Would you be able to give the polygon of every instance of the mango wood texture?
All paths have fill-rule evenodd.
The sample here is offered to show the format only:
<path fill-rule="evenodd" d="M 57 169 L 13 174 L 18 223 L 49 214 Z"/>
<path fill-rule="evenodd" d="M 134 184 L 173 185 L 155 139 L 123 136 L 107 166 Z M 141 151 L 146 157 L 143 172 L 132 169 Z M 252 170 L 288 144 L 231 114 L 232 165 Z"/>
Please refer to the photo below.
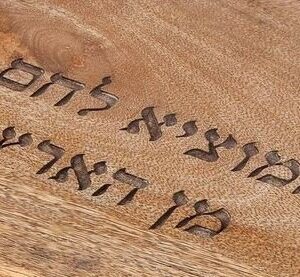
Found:
<path fill-rule="evenodd" d="M 0 85 L 0 130 L 14 126 L 18 138 L 21 134 L 32 133 L 33 144 L 23 148 L 17 146 L 0 149 L 0 276 L 279 276 L 300 276 L 300 194 L 291 194 L 300 184 L 298 179 L 281 187 L 259 181 L 255 178 L 247 178 L 250 172 L 266 163 L 264 155 L 271 150 L 278 150 L 283 160 L 300 159 L 300 63 L 300 2 L 296 0 L 220 0 L 210 1 L 106 0 L 102 1 L 60 0 L 1 0 L 0 5 L 0 71 L 9 68 L 12 61 L 21 58 L 26 62 L 42 68 L 46 73 L 32 85 L 23 91 L 16 91 Z M 193 207 L 196 200 L 207 199 L 212 210 L 223 208 L 231 214 L 230 224 L 224 231 L 213 237 L 191 234 L 174 226 L 181 220 L 194 212 Z M 49 178 L 68 165 L 72 156 L 83 153 L 89 170 L 95 162 L 107 161 L 108 173 L 92 177 L 92 184 L 87 189 L 79 190 L 75 175 L 71 173 L 67 182 L 59 183 Z M 159 139 L 150 141 L 148 131 L 142 121 L 139 134 L 119 131 L 135 119 L 141 118 L 141 110 L 152 106 L 160 123 L 167 114 L 176 113 L 177 124 L 169 127 L 161 125 L 162 135 Z M 229 150 L 219 148 L 220 159 L 214 162 L 207 162 L 182 153 L 194 148 L 208 149 L 204 132 L 217 127 L 222 141 L 231 133 L 237 142 L 237 147 Z M 53 106 L 67 91 L 55 86 L 39 97 L 30 97 L 36 90 L 49 81 L 50 76 L 58 72 L 85 85 L 65 106 Z M 125 205 L 116 205 L 133 187 L 113 179 L 113 173 L 122 168 L 148 181 L 149 185 L 138 191 L 131 202 Z M 111 109 L 78 115 L 79 109 L 103 107 L 103 103 L 88 93 L 109 75 L 112 82 L 104 88 L 119 98 Z M 35 173 L 50 160 L 51 156 L 39 150 L 37 145 L 46 139 L 65 150 L 63 156 L 46 174 Z M 172 194 L 183 189 L 189 202 L 177 210 L 161 228 L 149 230 L 150 226 L 173 204 Z M 241 146 L 255 141 L 259 153 L 248 162 L 244 169 L 236 172 L 230 170 L 244 158 Z M 199 131 L 191 137 L 175 137 L 183 134 L 182 123 L 195 119 Z M 289 178 L 292 173 L 281 165 L 266 169 L 264 173 Z M 194 223 L 217 228 L 219 221 L 199 218 Z M 103 195 L 95 197 L 91 194 L 106 182 L 112 184 Z M 10 77 L 20 82 L 29 76 L 17 71 Z"/>

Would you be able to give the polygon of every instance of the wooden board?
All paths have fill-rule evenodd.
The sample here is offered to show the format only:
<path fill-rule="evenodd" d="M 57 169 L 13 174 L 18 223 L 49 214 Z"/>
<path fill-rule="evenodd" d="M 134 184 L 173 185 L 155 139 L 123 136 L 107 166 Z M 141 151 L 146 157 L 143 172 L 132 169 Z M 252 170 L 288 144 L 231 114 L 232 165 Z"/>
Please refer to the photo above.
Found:
<path fill-rule="evenodd" d="M 0 276 L 300 276 L 300 222 L 299 166 L 300 150 L 300 96 L 300 1 L 294 0 L 147 1 L 115 1 L 5 0 L 0 2 L 0 83 L 1 137 L 0 192 Z"/>

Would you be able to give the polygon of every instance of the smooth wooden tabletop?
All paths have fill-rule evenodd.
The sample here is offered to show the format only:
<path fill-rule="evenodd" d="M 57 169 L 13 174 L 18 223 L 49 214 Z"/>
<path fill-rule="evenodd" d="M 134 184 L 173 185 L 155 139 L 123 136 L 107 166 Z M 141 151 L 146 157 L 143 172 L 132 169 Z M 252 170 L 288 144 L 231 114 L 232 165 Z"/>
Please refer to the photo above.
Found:
<path fill-rule="evenodd" d="M 106 0 L 102 1 L 58 0 L 1 0 L 0 6 L 0 152 L 0 276 L 267 276 L 300 276 L 300 108 L 300 2 L 296 0 L 220 0 L 210 1 Z"/>

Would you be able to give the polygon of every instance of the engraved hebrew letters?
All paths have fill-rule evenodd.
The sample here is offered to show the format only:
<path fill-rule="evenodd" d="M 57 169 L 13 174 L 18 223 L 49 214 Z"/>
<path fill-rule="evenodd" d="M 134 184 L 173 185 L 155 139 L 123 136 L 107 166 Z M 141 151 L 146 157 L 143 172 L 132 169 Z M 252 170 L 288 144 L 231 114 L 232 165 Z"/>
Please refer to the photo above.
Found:
<path fill-rule="evenodd" d="M 43 69 L 30 64 L 24 62 L 23 59 L 16 59 L 18 60 L 14 60 L 11 64 L 11 67 L 5 70 L 0 73 L 0 85 L 4 86 L 12 90 L 19 91 L 23 91 L 30 86 L 44 74 L 44 70 Z M 33 76 L 32 77 L 30 81 L 26 84 L 21 83 L 8 78 L 9 77 L 5 77 L 11 70 L 11 72 L 16 71 L 21 71 L 29 74 Z"/>

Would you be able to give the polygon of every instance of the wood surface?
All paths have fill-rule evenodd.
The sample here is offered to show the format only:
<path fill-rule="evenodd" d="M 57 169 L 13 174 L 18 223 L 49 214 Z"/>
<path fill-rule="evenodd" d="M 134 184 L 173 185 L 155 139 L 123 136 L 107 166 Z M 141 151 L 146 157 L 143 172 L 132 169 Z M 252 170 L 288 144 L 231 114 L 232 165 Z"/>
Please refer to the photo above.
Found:
<path fill-rule="evenodd" d="M 22 134 L 30 133 L 34 142 L 21 148 L 17 145 L 1 148 L 0 178 L 0 276 L 279 276 L 300 276 L 300 210 L 299 177 L 288 184 L 273 185 L 248 176 L 255 169 L 266 164 L 265 153 L 277 150 L 283 161 L 300 159 L 300 89 L 300 2 L 296 0 L 220 0 L 208 1 L 106 0 L 102 1 L 58 0 L 2 0 L 0 4 L 0 71 L 8 69 L 13 61 L 21 58 L 25 62 L 43 69 L 44 75 L 26 89 L 17 91 L 0 84 L 1 131 L 13 126 L 18 138 Z M 223 208 L 230 214 L 229 226 L 214 236 L 190 233 L 174 226 L 181 220 L 195 213 L 193 207 L 196 201 L 207 199 L 211 211 Z M 89 171 L 95 162 L 106 161 L 108 170 L 103 176 L 92 175 L 92 185 L 80 190 L 75 175 L 70 172 L 68 181 L 61 183 L 49 178 L 70 164 L 70 158 L 83 153 Z M 218 148 L 219 159 L 211 163 L 183 153 L 192 149 L 208 149 L 208 143 L 204 136 L 205 132 L 217 127 L 221 143 L 231 133 L 238 144 L 233 149 Z M 141 118 L 141 110 L 152 107 L 159 123 L 163 123 L 164 115 L 176 113 L 177 123 L 173 126 L 161 125 L 162 136 L 151 141 L 145 123 L 140 120 L 140 132 L 135 134 L 122 130 L 133 120 Z M 60 73 L 85 85 L 66 105 L 54 106 L 66 93 L 66 89 L 55 86 L 41 96 L 29 97 L 56 73 Z M 82 115 L 77 114 L 80 109 L 105 107 L 101 100 L 91 97 L 89 92 L 109 76 L 112 81 L 104 87 L 106 91 L 116 96 L 117 102 L 111 108 Z M 114 173 L 122 168 L 148 182 L 145 188 L 139 189 L 130 203 L 116 205 L 133 187 L 114 178 Z M 35 173 L 51 159 L 50 155 L 39 150 L 37 144 L 46 140 L 64 149 L 64 155 L 45 174 Z M 173 204 L 172 195 L 182 189 L 189 202 L 178 208 L 162 226 L 152 230 L 148 228 Z M 231 171 L 244 157 L 242 145 L 255 141 L 259 153 L 250 159 L 242 170 Z M 265 169 L 263 175 L 270 174 L 286 179 L 293 177 L 287 167 L 279 165 Z M 193 222 L 218 231 L 221 223 L 213 217 L 195 218 Z M 194 119 L 199 132 L 189 137 L 177 137 L 185 133 L 181 125 Z M 20 83 L 30 80 L 30 74 L 15 70 L 9 77 Z M 91 194 L 106 182 L 112 184 L 103 195 L 95 197 Z"/>

